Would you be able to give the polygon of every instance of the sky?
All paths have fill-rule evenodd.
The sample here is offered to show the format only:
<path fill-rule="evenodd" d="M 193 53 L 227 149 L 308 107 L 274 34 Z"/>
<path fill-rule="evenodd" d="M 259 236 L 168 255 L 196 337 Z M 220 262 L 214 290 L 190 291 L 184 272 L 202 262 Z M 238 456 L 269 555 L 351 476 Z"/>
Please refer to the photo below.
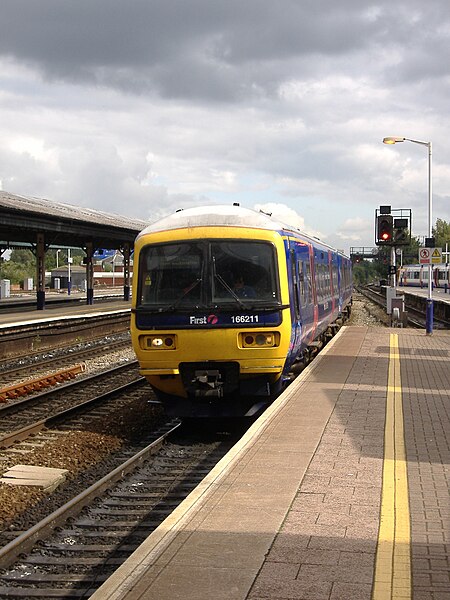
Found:
<path fill-rule="evenodd" d="M 2 0 L 0 20 L 0 190 L 97 209 L 152 222 L 178 209 L 202 205 L 235 203 L 263 210 L 348 253 L 351 247 L 374 247 L 374 211 L 383 205 L 412 210 L 412 234 L 422 236 L 428 233 L 428 147 L 408 142 L 389 146 L 382 143 L 384 136 L 397 136 L 432 143 L 433 224 L 438 217 L 450 222 L 450 13 L 447 0 L 383 0 L 368 2 L 361 0 L 35 0 Z"/>

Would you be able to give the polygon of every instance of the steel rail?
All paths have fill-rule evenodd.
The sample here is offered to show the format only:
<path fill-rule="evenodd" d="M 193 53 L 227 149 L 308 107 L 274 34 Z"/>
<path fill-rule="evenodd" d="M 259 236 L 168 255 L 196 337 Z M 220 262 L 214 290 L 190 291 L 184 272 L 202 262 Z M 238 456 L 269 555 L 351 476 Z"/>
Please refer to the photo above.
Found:
<path fill-rule="evenodd" d="M 406 307 L 408 314 L 408 324 L 417 328 L 425 328 L 426 322 L 426 317 L 425 312 L 409 306 Z M 381 307 L 386 308 L 386 300 L 383 294 L 372 289 L 364 288 L 357 288 L 357 291 Z M 433 322 L 444 328 L 448 328 L 449 326 L 448 322 L 447 322 L 435 317 Z"/>
<path fill-rule="evenodd" d="M 46 398 L 59 394 L 62 390 L 66 390 L 90 383 L 103 378 L 108 374 L 114 374 L 133 366 L 137 366 L 138 364 L 137 360 L 133 360 L 122 365 L 90 375 L 78 380 L 69 382 L 60 386 L 56 389 L 46 391 L 38 393 L 29 398 L 24 399 L 14 403 L 0 406 L 0 418 L 8 414 L 16 413 L 18 409 L 25 409 L 27 405 L 31 406 L 36 403 L 41 402 Z"/>
<path fill-rule="evenodd" d="M 29 425 L 14 431 L 0 438 L 0 448 L 5 449 L 11 446 L 16 442 L 25 440 L 32 435 L 37 433 L 43 429 L 54 426 L 57 422 L 61 421 L 103 402 L 108 400 L 115 395 L 146 384 L 145 377 L 140 377 L 133 381 L 83 402 L 60 412 L 35 422 Z"/>
<path fill-rule="evenodd" d="M 43 353 L 36 353 L 31 356 L 14 357 L 14 360 L 19 360 L 30 357 L 31 361 L 26 364 L 13 367 L 9 367 L 10 360 L 0 360 L 0 378 L 11 375 L 15 375 L 31 369 L 41 369 L 58 361 L 58 364 L 77 361 L 87 356 L 96 355 L 100 352 L 107 354 L 121 348 L 123 346 L 130 347 L 130 340 L 118 341 L 110 343 L 108 346 L 104 345 L 76 350 L 70 354 L 62 355 L 41 360 L 32 361 Z M 62 349 L 58 347 L 53 350 L 49 349 L 44 352 L 48 353 Z M 9 366 L 4 368 L 5 364 Z"/>
<path fill-rule="evenodd" d="M 5 569 L 9 567 L 20 554 L 28 552 L 32 549 L 37 540 L 47 537 L 57 527 L 64 523 L 67 519 L 76 515 L 96 497 L 127 474 L 135 469 L 150 456 L 159 450 L 168 436 L 176 430 L 182 424 L 178 422 L 167 425 L 171 427 L 157 439 L 95 483 L 39 522 L 27 531 L 23 533 L 0 549 L 0 568 Z"/>

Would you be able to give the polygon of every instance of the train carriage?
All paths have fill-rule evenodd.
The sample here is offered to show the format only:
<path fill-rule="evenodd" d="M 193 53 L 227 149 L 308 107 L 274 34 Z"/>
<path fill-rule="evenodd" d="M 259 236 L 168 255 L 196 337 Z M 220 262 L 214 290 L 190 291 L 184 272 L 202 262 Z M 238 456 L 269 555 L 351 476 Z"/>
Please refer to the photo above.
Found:
<path fill-rule="evenodd" d="M 428 284 L 429 269 L 428 265 L 422 265 L 416 264 L 414 265 L 405 265 L 399 268 L 398 273 L 399 286 L 427 288 Z M 432 286 L 438 288 L 450 288 L 450 269 L 449 264 L 432 265 Z"/>
<path fill-rule="evenodd" d="M 272 219 L 269 215 L 233 205 L 194 208 L 177 212 L 147 227 L 136 239 L 134 264 L 138 272 L 133 281 L 132 338 L 142 374 L 147 378 L 169 414 L 185 417 L 253 415 L 274 398 L 318 349 L 336 330 L 351 310 L 351 264 L 348 258 L 318 241 Z"/>

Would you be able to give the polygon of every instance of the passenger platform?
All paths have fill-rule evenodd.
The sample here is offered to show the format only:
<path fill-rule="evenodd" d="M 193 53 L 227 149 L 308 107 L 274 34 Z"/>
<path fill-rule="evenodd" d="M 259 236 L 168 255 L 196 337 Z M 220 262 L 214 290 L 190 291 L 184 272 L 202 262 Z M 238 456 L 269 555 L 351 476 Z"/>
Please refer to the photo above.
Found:
<path fill-rule="evenodd" d="M 442 600 L 450 597 L 450 359 L 450 332 L 437 332 L 430 337 L 418 330 L 351 327 L 344 327 L 280 398 L 256 421 L 243 438 L 174 512 L 90 598 L 97 600 L 258 600 L 265 599 L 352 600 L 389 599 Z"/>
<path fill-rule="evenodd" d="M 80 303 L 66 302 L 58 306 L 53 306 L 47 310 L 27 310 L 18 312 L 4 313 L 0 310 L 0 360 L 43 352 L 59 347 L 82 342 L 88 342 L 96 338 L 129 330 L 131 303 L 120 299 L 111 299 L 110 301 L 100 302 L 90 305 Z"/>
<path fill-rule="evenodd" d="M 89 305 L 81 302 L 77 303 L 68 302 L 39 311 L 34 308 L 31 308 L 17 312 L 2 312 L 0 307 L 0 330 L 13 327 L 19 327 L 28 324 L 48 323 L 62 320 L 68 318 L 81 318 L 94 317 L 101 313 L 126 312 L 131 312 L 131 302 L 118 298 L 111 298 L 106 301 L 99 301 Z"/>
<path fill-rule="evenodd" d="M 424 298 L 428 298 L 428 289 L 409 286 L 397 286 L 397 294 L 404 294 L 415 295 Z M 450 290 L 446 290 L 443 288 L 437 288 L 435 287 L 432 291 L 432 297 L 435 302 L 439 302 L 450 303 Z"/>

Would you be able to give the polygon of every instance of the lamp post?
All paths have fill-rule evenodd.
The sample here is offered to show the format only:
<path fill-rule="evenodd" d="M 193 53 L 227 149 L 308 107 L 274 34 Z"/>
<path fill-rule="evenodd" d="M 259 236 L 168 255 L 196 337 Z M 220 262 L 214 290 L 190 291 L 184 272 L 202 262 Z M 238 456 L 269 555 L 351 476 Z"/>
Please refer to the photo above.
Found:
<path fill-rule="evenodd" d="M 428 237 L 432 238 L 432 142 L 426 142 L 403 137 L 385 137 L 382 143 L 389 144 L 393 144 L 408 141 L 428 147 Z M 433 331 L 433 308 L 432 285 L 432 267 L 431 262 L 428 266 L 428 292 L 426 316 L 426 334 L 431 335 Z"/>

